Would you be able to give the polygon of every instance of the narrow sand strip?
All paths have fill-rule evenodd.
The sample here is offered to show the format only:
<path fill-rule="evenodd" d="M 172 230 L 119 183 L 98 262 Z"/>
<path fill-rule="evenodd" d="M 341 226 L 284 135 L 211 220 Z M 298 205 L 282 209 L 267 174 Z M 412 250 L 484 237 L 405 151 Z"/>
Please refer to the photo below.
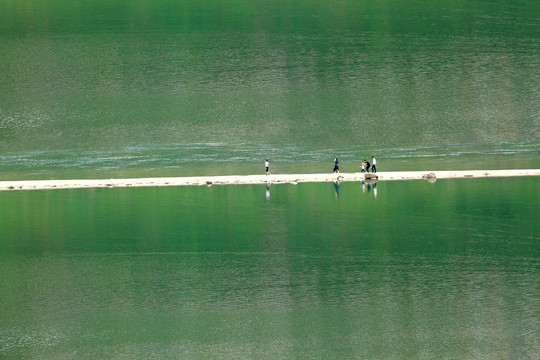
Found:
<path fill-rule="evenodd" d="M 354 173 L 326 174 L 284 174 L 268 175 L 217 176 L 150 178 L 115 179 L 47 180 L 15 181 L 0 181 L 0 190 L 33 190 L 56 189 L 91 188 L 143 187 L 158 186 L 179 186 L 249 184 L 265 184 L 313 182 L 356 181 L 410 180 L 421 179 L 432 181 L 437 179 L 460 178 L 501 177 L 532 176 L 540 176 L 540 169 L 522 169 L 520 170 L 476 170 L 454 171 L 414 171 L 392 172 L 380 172 L 376 174 Z"/>

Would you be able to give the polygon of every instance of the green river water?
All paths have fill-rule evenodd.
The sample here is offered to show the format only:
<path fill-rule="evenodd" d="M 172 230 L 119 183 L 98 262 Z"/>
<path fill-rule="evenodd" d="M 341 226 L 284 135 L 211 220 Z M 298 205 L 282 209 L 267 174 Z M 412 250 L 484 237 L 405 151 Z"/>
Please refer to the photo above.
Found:
<path fill-rule="evenodd" d="M 381 182 L 377 184 L 341 183 L 337 189 L 333 183 L 286 185 L 251 185 L 233 186 L 4 192 L 0 194 L 1 217 L 0 266 L 0 353 L 4 359 L 180 358 L 241 359 L 351 359 L 432 358 L 463 359 L 536 358 L 539 352 L 540 262 L 538 197 L 540 182 L 534 178 L 421 181 Z"/>
<path fill-rule="evenodd" d="M 540 180 L 535 178 L 513 178 L 363 183 L 110 189 L 12 192 L 0 194 L 0 359 L 399 359 L 539 359 L 540 347 Z M 141 177 L 264 173 L 264 159 L 269 158 L 273 174 L 331 172 L 336 155 L 344 172 L 358 171 L 361 160 L 377 156 L 378 171 L 540 168 L 540 3 L 536 0 L 400 0 L 222 0 L 26 0 L 1 0 L 0 5 L 0 180 Z"/>

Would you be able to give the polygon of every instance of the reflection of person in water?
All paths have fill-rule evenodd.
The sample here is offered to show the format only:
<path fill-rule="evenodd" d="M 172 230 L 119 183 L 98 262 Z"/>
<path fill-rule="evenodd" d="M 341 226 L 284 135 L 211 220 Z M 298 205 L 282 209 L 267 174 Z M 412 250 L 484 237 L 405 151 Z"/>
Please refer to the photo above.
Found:
<path fill-rule="evenodd" d="M 266 188 L 266 199 L 269 200 L 270 200 L 270 193 L 269 186 L 267 183 Z"/>
<path fill-rule="evenodd" d="M 377 195 L 377 183 L 369 180 L 367 181 L 361 181 L 362 185 L 362 189 L 363 193 L 367 193 L 371 191 L 372 188 L 373 190 L 374 196 L 376 199 Z"/>
<path fill-rule="evenodd" d="M 339 194 L 339 183 L 340 182 L 336 181 L 334 182 L 334 186 L 336 194 L 336 198 L 338 198 Z"/>

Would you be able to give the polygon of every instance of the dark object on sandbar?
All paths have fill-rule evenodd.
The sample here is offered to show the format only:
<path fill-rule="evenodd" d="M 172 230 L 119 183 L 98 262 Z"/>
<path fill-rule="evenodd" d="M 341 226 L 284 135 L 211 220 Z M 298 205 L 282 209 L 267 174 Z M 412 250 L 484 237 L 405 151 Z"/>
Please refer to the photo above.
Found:
<path fill-rule="evenodd" d="M 370 179 L 374 180 L 378 179 L 378 176 L 377 175 L 372 173 L 370 174 L 371 173 L 366 173 L 365 175 L 365 179 Z"/>
<path fill-rule="evenodd" d="M 434 173 L 427 173 L 429 174 L 425 174 L 421 177 L 424 179 L 431 179 L 436 178 L 436 174 Z"/>

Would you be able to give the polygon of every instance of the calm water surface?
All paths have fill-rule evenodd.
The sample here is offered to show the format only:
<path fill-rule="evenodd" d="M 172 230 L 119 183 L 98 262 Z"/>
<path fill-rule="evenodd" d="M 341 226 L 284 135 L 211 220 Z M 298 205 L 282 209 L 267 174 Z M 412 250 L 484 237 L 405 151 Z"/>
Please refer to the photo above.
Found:
<path fill-rule="evenodd" d="M 539 354 L 540 310 L 539 180 L 534 178 L 364 184 L 357 183 L 183 188 L 0 192 L 0 359 L 196 358 L 415 359 L 537 359 Z M 312 0 L 151 1 L 135 0 L 1 0 L 0 5 L 0 180 L 202 175 L 263 173 L 263 159 L 270 159 L 273 174 L 330 172 L 336 155 L 344 172 L 358 171 L 361 160 L 376 155 L 379 170 L 415 170 L 540 168 L 540 2 L 536 0 L 457 1 L 373 0 L 316 1 Z"/>
<path fill-rule="evenodd" d="M 26 358 L 52 359 L 73 358 L 336 358 L 536 358 L 539 352 L 540 265 L 539 206 L 540 183 L 537 178 L 440 180 L 433 184 L 423 181 L 365 184 L 356 183 L 253 186 L 117 189 L 18 192 L 0 193 L 0 207 L 7 210 L 0 220 L 3 233 L 0 242 L 0 355 L 5 359 Z"/>
<path fill-rule="evenodd" d="M 285 171 L 322 171 L 337 156 L 348 162 L 377 155 L 388 169 L 401 170 L 423 166 L 425 156 L 436 156 L 436 168 L 531 168 L 540 166 L 540 6 L 537 0 L 455 1 L 347 1 L 176 1 L 34 0 L 30 1 L 4 0 L 0 4 L 0 175 L 2 179 L 212 174 L 260 172 L 260 162 L 268 157 Z"/>

